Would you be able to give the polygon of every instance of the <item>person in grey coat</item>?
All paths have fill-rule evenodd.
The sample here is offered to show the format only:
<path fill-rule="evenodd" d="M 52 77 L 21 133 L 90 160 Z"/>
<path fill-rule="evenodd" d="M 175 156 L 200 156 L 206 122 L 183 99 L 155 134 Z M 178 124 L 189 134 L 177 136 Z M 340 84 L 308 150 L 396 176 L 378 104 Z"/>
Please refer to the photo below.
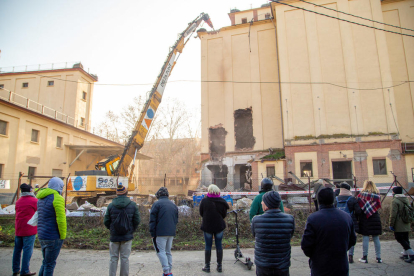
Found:
<path fill-rule="evenodd" d="M 178 208 L 173 202 L 169 200 L 169 194 L 167 188 L 162 187 L 155 193 L 158 200 L 153 205 L 150 212 L 150 218 L 149 229 L 152 239 L 154 247 L 163 269 L 164 276 L 172 276 L 172 258 L 171 249 L 173 240 L 176 233 L 176 226 L 178 222 Z"/>

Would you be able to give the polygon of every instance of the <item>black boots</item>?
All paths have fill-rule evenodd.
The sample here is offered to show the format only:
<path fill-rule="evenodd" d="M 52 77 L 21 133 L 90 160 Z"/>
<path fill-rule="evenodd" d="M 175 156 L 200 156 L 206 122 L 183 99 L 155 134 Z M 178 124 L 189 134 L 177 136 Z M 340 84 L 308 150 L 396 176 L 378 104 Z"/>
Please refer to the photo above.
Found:
<path fill-rule="evenodd" d="M 202 271 L 209 273 L 210 272 L 210 268 L 211 254 L 211 250 L 205 250 L 205 265 L 202 269 Z"/>
<path fill-rule="evenodd" d="M 217 256 L 217 270 L 218 272 L 222 272 L 222 267 L 223 253 L 223 249 L 219 250 L 216 250 Z"/>
<path fill-rule="evenodd" d="M 409 255 L 407 259 L 405 259 L 405 262 L 410 263 L 414 262 L 414 255 Z"/>
<path fill-rule="evenodd" d="M 349 255 L 349 263 L 354 263 L 353 256 L 354 255 Z"/>

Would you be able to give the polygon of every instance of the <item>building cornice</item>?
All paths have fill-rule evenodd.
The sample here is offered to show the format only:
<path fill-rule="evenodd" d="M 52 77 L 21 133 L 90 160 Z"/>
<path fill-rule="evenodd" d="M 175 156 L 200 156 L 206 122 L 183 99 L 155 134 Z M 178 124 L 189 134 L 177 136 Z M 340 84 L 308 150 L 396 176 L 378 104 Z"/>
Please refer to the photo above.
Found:
<path fill-rule="evenodd" d="M 32 74 L 35 75 L 41 73 L 48 73 L 61 72 L 74 71 L 78 71 L 82 73 L 90 78 L 92 82 L 97 82 L 98 80 L 98 78 L 97 77 L 90 74 L 83 69 L 79 67 L 75 67 L 77 68 L 68 68 L 62 69 L 46 70 L 30 71 L 18 72 L 14 72 L 0 73 L 0 78 L 1 76 L 16 75 L 23 75 L 28 74 L 28 75 Z"/>

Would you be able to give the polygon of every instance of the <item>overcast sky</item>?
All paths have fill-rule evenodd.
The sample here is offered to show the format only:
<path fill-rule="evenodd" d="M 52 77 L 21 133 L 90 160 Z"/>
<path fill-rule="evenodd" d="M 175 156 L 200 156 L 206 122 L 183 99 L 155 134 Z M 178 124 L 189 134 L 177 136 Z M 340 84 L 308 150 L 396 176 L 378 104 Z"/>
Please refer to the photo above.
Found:
<path fill-rule="evenodd" d="M 202 12 L 209 14 L 215 29 L 230 25 L 228 14 L 231 7 L 242 10 L 259 7 L 268 2 L 264 0 L 212 0 L 208 1 L 192 0 L 157 1 L 91 0 L 0 0 L 0 67 L 64 62 L 81 61 L 85 70 L 98 75 L 100 84 L 125 84 L 152 83 L 146 86 L 95 86 L 94 91 L 92 121 L 93 126 L 100 122 L 107 110 L 120 111 L 136 96 L 145 95 L 151 88 L 169 51 L 169 47 L 173 45 L 179 33 L 186 28 L 187 24 Z M 200 40 L 192 38 L 186 46 L 171 75 L 170 80 L 200 80 Z M 201 83 L 176 82 L 168 84 L 162 101 L 166 101 L 172 96 L 184 102 L 188 108 L 200 108 L 201 103 L 200 99 Z"/>

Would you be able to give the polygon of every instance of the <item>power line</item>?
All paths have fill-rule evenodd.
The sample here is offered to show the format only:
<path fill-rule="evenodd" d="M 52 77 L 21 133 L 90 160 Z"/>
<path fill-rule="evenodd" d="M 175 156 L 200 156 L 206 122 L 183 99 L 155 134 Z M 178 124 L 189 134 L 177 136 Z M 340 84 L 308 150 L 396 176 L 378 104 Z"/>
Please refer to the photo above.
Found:
<path fill-rule="evenodd" d="M 365 90 L 369 91 L 374 90 L 380 90 L 387 89 L 399 86 L 407 83 L 414 82 L 412 81 L 402 81 L 397 84 L 385 87 L 367 88 L 348 87 L 348 86 L 327 82 L 279 82 L 275 81 L 275 82 L 251 81 L 230 81 L 198 80 L 171 80 L 167 83 L 189 82 L 212 83 L 224 83 L 247 84 L 287 84 L 310 85 L 329 85 L 346 89 L 355 90 Z M 95 85 L 116 86 L 140 86 L 153 85 L 153 83 L 147 83 L 125 84 L 100 84 L 96 83 Z M 64 81 L 79 83 L 90 84 L 90 83 L 76 81 L 68 80 L 32 73 L 33 75 L 37 75 L 42 77 L 54 79 Z M 367 83 L 365 82 L 355 82 L 358 83 Z"/>
<path fill-rule="evenodd" d="M 376 23 L 385 25 L 390 26 L 396 28 L 402 29 L 414 32 L 414 30 L 412 29 L 402 27 L 393 25 L 386 23 L 359 16 L 352 14 L 348 13 L 338 10 L 326 7 L 326 6 L 319 5 L 315 3 L 304 1 L 306 0 L 298 0 L 300 1 L 309 4 L 319 7 L 329 10 L 330 10 L 347 15 L 355 17 L 361 19 L 369 21 Z"/>
<path fill-rule="evenodd" d="M 342 21 L 357 25 L 370 28 L 381 31 L 387 32 L 404 36 L 414 37 L 414 35 L 411 35 L 397 32 L 371 26 L 363 24 L 348 20 L 325 14 L 310 10 L 296 6 L 281 2 L 279 1 L 281 0 L 273 0 L 273 2 L 284 5 L 294 8 L 302 10 L 313 13 Z"/>

